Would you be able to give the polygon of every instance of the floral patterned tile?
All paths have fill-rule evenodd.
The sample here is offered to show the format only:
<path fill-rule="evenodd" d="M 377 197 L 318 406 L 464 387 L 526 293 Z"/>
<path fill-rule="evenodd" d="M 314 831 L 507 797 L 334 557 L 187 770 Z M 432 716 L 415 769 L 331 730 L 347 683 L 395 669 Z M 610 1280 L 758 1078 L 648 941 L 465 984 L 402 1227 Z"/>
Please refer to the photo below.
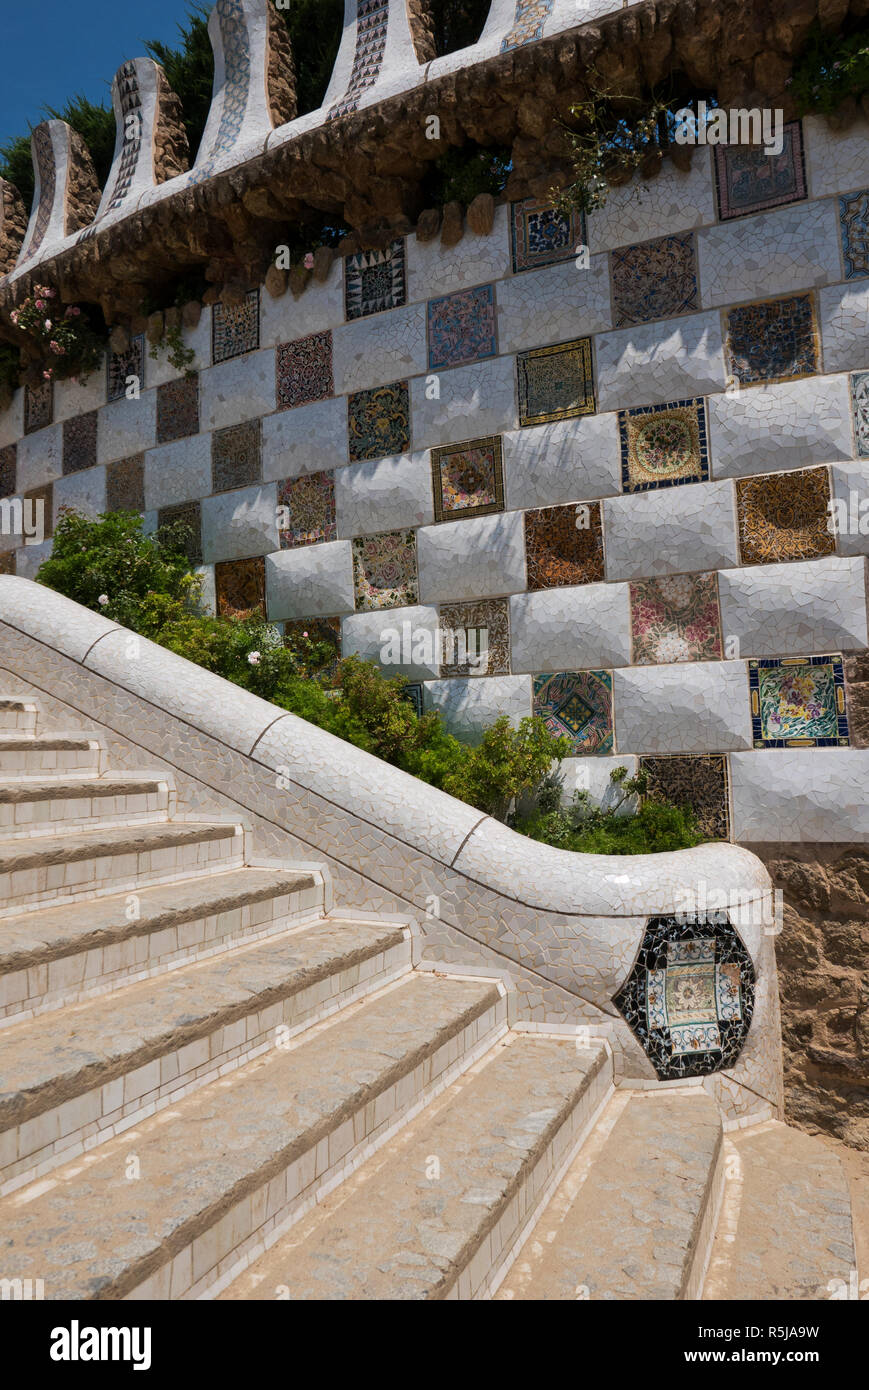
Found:
<path fill-rule="evenodd" d="M 699 754 L 701 755 L 648 756 L 640 758 L 640 771 L 648 776 L 648 795 L 657 795 L 677 806 L 688 805 L 694 813 L 701 831 L 709 839 L 727 840 L 730 835 L 728 759 L 724 754 Z"/>
<path fill-rule="evenodd" d="M 604 559 L 601 508 L 598 502 L 535 509 L 524 514 L 528 587 L 529 591 L 604 581 Z"/>
<path fill-rule="evenodd" d="M 95 410 L 63 421 L 63 472 L 64 476 L 95 466 L 96 462 L 97 430 L 98 412 Z"/>
<path fill-rule="evenodd" d="M 259 291 L 255 289 L 248 292 L 240 306 L 229 306 L 217 302 L 212 308 L 212 363 L 216 364 L 259 348 L 260 327 L 259 320 Z"/>
<path fill-rule="evenodd" d="M 639 665 L 723 659 L 723 647 L 716 572 L 703 574 L 679 575 L 630 582 L 630 606 L 634 664 Z"/>
<path fill-rule="evenodd" d="M 34 386 L 25 386 L 24 409 L 24 434 L 30 434 L 51 424 L 53 419 L 53 382 L 49 380 Z"/>
<path fill-rule="evenodd" d="M 14 495 L 16 488 L 17 464 L 17 445 L 13 443 L 0 449 L 0 499 Z"/>
<path fill-rule="evenodd" d="M 440 669 L 441 676 L 502 675 L 510 673 L 509 605 L 507 599 L 489 599 L 469 602 L 440 604 L 439 623 L 443 644 L 443 659 Z"/>
<path fill-rule="evenodd" d="M 157 388 L 156 440 L 158 444 L 167 443 L 179 438 L 195 435 L 199 432 L 199 376 L 195 373 L 169 382 L 160 384 Z"/>
<path fill-rule="evenodd" d="M 610 262 L 615 329 L 693 312 L 699 308 L 697 267 L 693 232 L 670 236 L 612 251 L 610 255 Z"/>
<path fill-rule="evenodd" d="M 407 530 L 354 539 L 352 544 L 354 572 L 354 586 L 357 611 L 368 611 L 413 605 L 418 602 L 418 584 L 415 531 Z"/>
<path fill-rule="evenodd" d="M 504 510 L 504 488 L 501 437 L 494 436 L 431 449 L 431 459 L 435 522 L 448 521 L 494 513 Z"/>
<path fill-rule="evenodd" d="M 851 375 L 850 384 L 856 451 L 858 457 L 869 457 L 869 372 L 858 372 Z"/>
<path fill-rule="evenodd" d="M 623 492 L 637 492 L 680 484 L 708 480 L 709 469 L 705 404 L 700 397 L 667 404 L 633 408 L 618 412 Z"/>
<path fill-rule="evenodd" d="M 144 454 L 141 453 L 109 464 L 106 470 L 106 504 L 108 512 L 129 511 L 142 513 L 145 511 L 144 488 Z"/>
<path fill-rule="evenodd" d="M 279 346 L 276 350 L 276 375 L 277 409 L 283 410 L 326 399 L 334 395 L 333 364 L 333 342 L 331 330 L 325 330 Z"/>
<path fill-rule="evenodd" d="M 839 197 L 839 215 L 845 274 L 845 279 L 853 279 L 869 275 L 869 190 Z"/>
<path fill-rule="evenodd" d="M 839 654 L 798 658 L 750 660 L 748 664 L 754 748 L 847 746 L 849 741 L 843 662 Z"/>
<path fill-rule="evenodd" d="M 227 617 L 242 617 L 251 615 L 257 608 L 263 616 L 266 610 L 265 591 L 265 558 L 261 556 L 248 559 L 240 559 L 218 562 L 215 567 L 216 604 L 218 616 Z"/>
<path fill-rule="evenodd" d="M 718 145 L 714 147 L 715 170 L 719 215 L 721 221 L 803 200 L 807 195 L 807 189 L 801 123 L 797 120 L 784 124 L 782 151 L 778 154 L 767 155 L 762 147 Z"/>
<path fill-rule="evenodd" d="M 494 356 L 496 352 L 494 286 L 490 284 L 475 288 L 462 290 L 430 300 L 427 309 L 428 357 L 430 371 L 467 364 Z"/>
<path fill-rule="evenodd" d="M 549 265 L 569 259 L 576 254 L 577 248 L 587 244 L 584 213 L 575 212 L 568 216 L 557 212 L 549 201 L 530 198 L 511 204 L 511 244 L 513 269 L 514 273 Z"/>
<path fill-rule="evenodd" d="M 779 561 L 803 560 L 836 553 L 836 536 L 829 530 L 831 490 L 829 469 L 825 466 L 735 480 L 740 550 L 743 564 L 762 564 Z"/>
<path fill-rule="evenodd" d="M 735 307 L 725 312 L 725 354 L 728 364 L 728 373 L 744 385 L 790 381 L 818 372 L 820 357 L 820 341 L 813 296 L 809 292 L 789 297 Z"/>
<path fill-rule="evenodd" d="M 126 351 L 118 353 L 108 353 L 106 362 L 107 400 L 111 401 L 125 397 L 129 378 L 136 378 L 140 392 L 144 387 L 144 372 L 145 366 L 144 335 L 137 335 L 131 339 L 130 346 Z"/>
<path fill-rule="evenodd" d="M 555 736 L 563 736 L 570 739 L 570 756 L 612 753 L 613 746 L 612 674 L 607 671 L 583 671 L 535 675 L 533 685 L 533 714 L 542 718 L 548 730 Z"/>
<path fill-rule="evenodd" d="M 410 447 L 409 387 L 406 380 L 385 386 L 357 392 L 348 396 L 348 418 L 349 456 L 351 462 L 405 453 Z"/>
<path fill-rule="evenodd" d="M 278 523 L 281 547 L 288 548 L 335 540 L 337 535 L 334 476 L 333 471 L 320 471 L 284 481 L 278 484 Z"/>
<path fill-rule="evenodd" d="M 211 438 L 212 450 L 212 481 L 214 493 L 225 492 L 251 485 L 261 480 L 261 420 L 255 419 L 214 431 Z"/>
<path fill-rule="evenodd" d="M 201 517 L 201 503 L 197 501 L 190 501 L 158 509 L 158 529 L 177 525 L 185 529 L 179 533 L 180 545 L 192 565 L 202 564 Z"/>
<path fill-rule="evenodd" d="M 517 354 L 519 406 L 519 422 L 521 426 L 550 422 L 595 413 L 594 384 L 590 337 Z"/>
<path fill-rule="evenodd" d="M 406 255 L 404 238 L 395 239 L 386 249 L 364 251 L 345 257 L 345 310 L 347 321 L 402 306 L 406 300 Z"/>

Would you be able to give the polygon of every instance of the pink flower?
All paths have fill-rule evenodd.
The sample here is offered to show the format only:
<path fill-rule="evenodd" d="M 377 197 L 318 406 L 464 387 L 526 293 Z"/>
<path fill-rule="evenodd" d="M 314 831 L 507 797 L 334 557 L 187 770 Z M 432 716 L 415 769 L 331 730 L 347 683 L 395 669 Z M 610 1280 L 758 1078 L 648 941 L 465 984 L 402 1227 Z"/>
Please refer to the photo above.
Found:
<path fill-rule="evenodd" d="M 314 258 L 313 253 L 310 252 L 305 255 L 303 263 L 306 269 L 312 269 L 314 264 Z"/>
<path fill-rule="evenodd" d="M 81 312 L 77 306 L 73 306 L 71 309 L 72 316 L 79 316 Z"/>
<path fill-rule="evenodd" d="M 43 378 L 46 380 L 50 380 L 52 376 L 52 369 L 45 369 L 43 372 Z"/>
<path fill-rule="evenodd" d="M 261 654 L 257 651 L 253 651 L 248 654 L 247 659 L 249 664 L 254 665 L 260 664 L 261 658 Z"/>
<path fill-rule="evenodd" d="M 46 300 L 42 299 L 36 299 L 36 308 L 40 310 L 44 310 L 47 306 Z"/>
<path fill-rule="evenodd" d="M 52 327 L 52 322 L 49 318 L 45 320 L 44 329 L 46 331 L 50 331 Z"/>
<path fill-rule="evenodd" d="M 302 635 L 303 635 L 304 638 L 308 638 L 309 634 L 308 631 L 304 631 Z"/>
<path fill-rule="evenodd" d="M 101 594 L 98 598 L 98 603 L 103 607 L 108 605 L 109 601 L 107 594 Z"/>
<path fill-rule="evenodd" d="M 13 310 L 10 315 L 12 323 L 17 326 L 19 318 L 19 314 L 17 310 Z"/>

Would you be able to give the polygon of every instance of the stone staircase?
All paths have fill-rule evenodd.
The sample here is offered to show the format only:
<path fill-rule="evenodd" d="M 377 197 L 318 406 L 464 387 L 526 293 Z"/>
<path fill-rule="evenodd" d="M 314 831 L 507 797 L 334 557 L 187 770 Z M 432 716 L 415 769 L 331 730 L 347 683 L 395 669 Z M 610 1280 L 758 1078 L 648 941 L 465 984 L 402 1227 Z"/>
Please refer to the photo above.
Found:
<path fill-rule="evenodd" d="M 572 1299 L 823 1298 L 856 1267 L 848 1187 L 839 1157 L 824 1144 L 775 1121 L 725 1134 L 718 1108 L 701 1086 L 615 1089 L 610 1045 L 566 1030 L 508 1023 L 506 989 L 499 981 L 416 966 L 410 924 L 331 911 L 323 873 L 257 861 L 248 831 L 236 820 L 179 818 L 171 778 L 164 773 L 111 774 L 100 739 L 86 732 L 45 732 L 36 699 L 0 695 L 0 1279 L 43 1280 L 46 1298 L 401 1299 L 441 1298 Z"/>

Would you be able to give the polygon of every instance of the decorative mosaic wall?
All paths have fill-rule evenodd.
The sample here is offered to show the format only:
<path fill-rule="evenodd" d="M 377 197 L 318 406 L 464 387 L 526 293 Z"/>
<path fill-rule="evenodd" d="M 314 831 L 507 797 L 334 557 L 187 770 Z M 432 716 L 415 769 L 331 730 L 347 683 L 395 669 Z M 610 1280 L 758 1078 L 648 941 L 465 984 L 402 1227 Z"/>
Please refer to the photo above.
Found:
<path fill-rule="evenodd" d="M 60 383 L 21 391 L 0 422 L 0 492 L 44 503 L 48 528 L 63 508 L 142 510 L 150 527 L 181 519 L 215 611 L 238 614 L 260 607 L 285 631 L 311 631 L 406 675 L 417 707 L 440 706 L 458 734 L 473 738 L 502 711 L 515 720 L 535 711 L 570 741 L 565 787 L 602 787 L 611 766 L 644 767 L 653 787 L 694 806 L 705 834 L 742 840 L 869 838 L 864 698 L 848 676 L 867 644 L 866 558 L 869 552 L 869 133 L 864 125 L 840 136 L 814 120 L 790 123 L 781 156 L 723 147 L 696 150 L 690 173 L 668 167 L 651 186 L 614 189 L 603 211 L 569 220 L 536 199 L 499 208 L 489 237 L 467 236 L 451 250 L 410 237 L 350 258 L 297 300 L 253 291 L 239 307 L 216 305 L 185 338 L 197 357 L 189 379 L 146 353 L 140 339 L 82 386 Z M 32 576 L 50 546 L 0 534 L 2 569 Z M 372 20 L 357 56 L 359 88 L 375 66 L 386 5 L 359 7 Z M 544 23 L 546 6 L 519 4 L 516 31 Z M 143 380 L 140 400 L 125 397 L 129 375 Z M 400 661 L 393 634 L 408 634 Z"/>

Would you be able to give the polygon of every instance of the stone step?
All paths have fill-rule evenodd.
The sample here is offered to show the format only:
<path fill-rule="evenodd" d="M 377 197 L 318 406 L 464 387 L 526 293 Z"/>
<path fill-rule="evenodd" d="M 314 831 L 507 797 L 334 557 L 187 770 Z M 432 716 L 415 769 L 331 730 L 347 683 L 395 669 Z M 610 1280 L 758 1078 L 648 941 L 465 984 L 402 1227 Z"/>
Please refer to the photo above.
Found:
<path fill-rule="evenodd" d="M 670 1300 L 699 1298 L 724 1180 L 722 1122 L 715 1101 L 699 1088 L 688 1091 L 618 1092 L 602 1116 L 598 1129 L 574 1161 L 495 1296 L 500 1299 L 543 1300 Z"/>
<path fill-rule="evenodd" d="M 36 728 L 38 712 L 38 704 L 29 697 L 9 695 L 0 695 L 0 730 L 7 732 L 34 732 Z"/>
<path fill-rule="evenodd" d="M 13 733 L 0 733 L 0 773 L 4 777 L 14 776 L 37 777 L 55 773 L 93 775 L 103 769 L 104 752 L 98 740 L 83 734 L 62 732 L 42 735 Z"/>
<path fill-rule="evenodd" d="M 838 1153 L 821 1140 L 774 1120 L 753 1128 L 729 1133 L 725 1140 L 728 1180 L 703 1295 L 704 1300 L 817 1300 L 858 1298 L 858 1278 L 848 1177 Z"/>
<path fill-rule="evenodd" d="M 164 882 L 219 868 L 226 870 L 242 866 L 245 836 L 241 826 L 230 822 L 179 822 L 133 825 L 70 830 L 61 835 L 0 839 L 0 922 L 28 907 L 42 903 L 90 899 L 96 895 L 127 890 L 132 892 L 149 883 Z"/>
<path fill-rule="evenodd" d="M 297 1030 L 411 967 L 410 931 L 399 926 L 330 919 L 172 971 L 159 980 L 135 984 L 60 1012 L 48 1022 L 40 1017 L 0 1029 L 0 1192 L 9 1191 L 183 1096 L 196 1087 L 285 1042 Z"/>
<path fill-rule="evenodd" d="M 428 972 L 411 975 L 299 1037 L 286 1051 L 276 1049 L 203 1088 L 44 1179 L 0 1199 L 4 1278 L 42 1278 L 46 1299 L 197 1297 L 263 1249 L 265 1240 L 317 1197 L 318 1190 L 385 1138 L 415 1105 L 421 1105 L 491 1046 L 505 1028 L 506 1000 L 502 989 L 489 981 L 440 977 Z"/>
<path fill-rule="evenodd" d="M 578 1051 L 575 1040 L 514 1033 L 502 1042 L 320 1204 L 219 1295 L 223 1299 L 357 1300 L 466 1299 L 483 1296 L 497 1271 L 509 1256 L 547 1187 L 579 1143 L 612 1088 L 610 1058 L 601 1044 Z"/>
<path fill-rule="evenodd" d="M 209 956 L 243 941 L 273 935 L 299 920 L 324 913 L 324 886 L 320 875 L 304 871 L 247 867 L 138 889 L 135 895 L 123 894 L 34 908 L 3 919 L 0 934 L 0 1024 L 97 995 L 117 986 L 158 975 L 172 967 Z"/>
<path fill-rule="evenodd" d="M 61 776 L 56 777 L 7 779 L 0 781 L 0 836 L 6 839 L 56 834 L 65 827 L 85 825 L 95 821 L 104 824 L 119 822 L 130 825 L 167 818 L 174 810 L 175 795 L 169 780 L 164 777 L 149 775 L 108 775 L 104 777 L 73 778 Z"/>

